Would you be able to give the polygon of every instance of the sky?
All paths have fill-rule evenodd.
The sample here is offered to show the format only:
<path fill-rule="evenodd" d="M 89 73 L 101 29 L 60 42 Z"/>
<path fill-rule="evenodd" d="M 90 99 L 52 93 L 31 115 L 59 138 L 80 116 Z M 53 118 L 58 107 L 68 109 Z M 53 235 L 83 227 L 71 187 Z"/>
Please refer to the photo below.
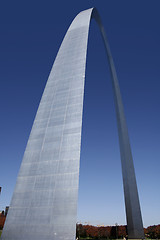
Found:
<path fill-rule="evenodd" d="M 160 6 L 160 0 L 110 0 L 52 1 L 48 0 L 42 1 L 10 1 L 6 0 L 1 3 L 0 16 L 0 105 L 0 186 L 2 186 L 2 192 L 0 196 L 0 210 L 4 209 L 10 203 L 20 165 L 41 96 L 53 63 L 64 36 L 74 17 L 81 11 L 93 7 L 97 7 L 106 31 L 116 68 L 122 95 L 134 162 L 144 226 L 160 224 L 160 190 L 159 186 L 160 180 L 160 113 L 159 109 L 160 97 L 160 16 L 159 12 Z M 96 225 L 119 225 L 126 224 L 122 179 L 117 127 L 109 69 L 102 40 L 97 26 L 93 19 L 91 26 L 87 57 L 85 92 L 82 136 L 79 193 L 77 221 Z"/>

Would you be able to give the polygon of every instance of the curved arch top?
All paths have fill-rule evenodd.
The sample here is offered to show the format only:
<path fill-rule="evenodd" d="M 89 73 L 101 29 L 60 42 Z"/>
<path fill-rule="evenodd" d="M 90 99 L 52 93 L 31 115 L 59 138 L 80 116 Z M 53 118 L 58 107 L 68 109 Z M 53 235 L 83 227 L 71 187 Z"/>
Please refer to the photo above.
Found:
<path fill-rule="evenodd" d="M 94 18 L 98 24 L 103 40 L 110 68 L 114 95 L 120 145 L 123 179 L 126 210 L 127 221 L 129 238 L 144 238 L 144 234 L 134 169 L 127 128 L 119 86 L 113 61 L 105 32 L 98 13 L 95 7 L 82 12 L 74 19 L 67 32 L 61 45 L 49 76 L 33 125 L 26 148 L 16 184 L 2 236 L 2 240 L 74 240 L 75 238 L 77 211 L 77 202 L 79 175 L 79 168 L 83 104 L 86 58 L 89 28 L 91 19 Z"/>

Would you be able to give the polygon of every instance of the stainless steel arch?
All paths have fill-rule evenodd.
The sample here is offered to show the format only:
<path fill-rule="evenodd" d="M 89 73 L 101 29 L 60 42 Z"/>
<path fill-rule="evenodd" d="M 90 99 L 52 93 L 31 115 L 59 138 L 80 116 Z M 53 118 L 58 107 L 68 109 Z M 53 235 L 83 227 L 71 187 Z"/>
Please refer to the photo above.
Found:
<path fill-rule="evenodd" d="M 97 11 L 93 9 L 93 16 L 97 22 L 99 26 L 102 36 L 104 43 L 105 48 L 107 55 L 110 68 L 112 82 L 115 104 L 118 130 L 120 149 L 123 180 L 124 194 L 125 199 L 126 215 L 127 222 L 128 236 L 131 239 L 144 238 L 144 233 L 141 213 L 139 200 L 136 181 L 134 168 L 131 150 L 127 126 L 125 118 L 122 100 L 119 85 L 115 68 L 113 60 L 104 29 Z"/>
<path fill-rule="evenodd" d="M 143 228 L 135 176 L 127 129 L 119 86 L 113 61 L 105 33 L 96 9 L 90 9 L 80 13 L 73 21 L 67 32 L 59 50 L 46 85 L 35 119 L 27 145 L 17 180 L 4 230 L 3 229 L 2 240 L 71 240 L 75 239 L 75 232 L 77 205 L 78 184 L 82 118 L 84 88 L 86 57 L 88 35 L 91 18 L 95 18 L 100 28 L 109 62 L 111 72 L 113 89 L 115 101 L 121 155 L 126 210 L 129 238 L 144 238 Z"/>

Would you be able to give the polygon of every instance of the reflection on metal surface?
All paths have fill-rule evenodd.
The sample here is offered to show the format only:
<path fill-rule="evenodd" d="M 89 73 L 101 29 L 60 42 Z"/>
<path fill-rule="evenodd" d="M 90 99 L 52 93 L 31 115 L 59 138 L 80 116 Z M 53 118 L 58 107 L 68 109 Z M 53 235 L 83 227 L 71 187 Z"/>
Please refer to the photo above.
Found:
<path fill-rule="evenodd" d="M 59 50 L 46 85 L 36 116 L 26 148 L 15 188 L 6 222 L 2 236 L 2 240 L 74 240 L 76 228 L 77 201 L 79 174 L 79 167 L 83 103 L 85 72 L 87 44 L 90 21 L 92 17 L 96 20 L 100 28 L 108 58 L 111 71 L 113 88 L 115 100 L 121 155 L 127 218 L 129 238 L 143 238 L 144 236 L 136 183 L 133 164 L 124 113 L 116 73 L 104 30 L 96 9 L 90 9 L 80 13 L 73 21 L 67 32 Z"/>

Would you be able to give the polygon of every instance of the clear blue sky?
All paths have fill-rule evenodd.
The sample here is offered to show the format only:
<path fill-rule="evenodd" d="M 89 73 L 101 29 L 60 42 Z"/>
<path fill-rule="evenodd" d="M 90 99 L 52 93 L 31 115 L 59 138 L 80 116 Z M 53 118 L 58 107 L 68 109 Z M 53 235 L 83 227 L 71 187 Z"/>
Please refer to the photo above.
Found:
<path fill-rule="evenodd" d="M 82 10 L 95 6 L 100 13 L 108 38 L 115 63 L 120 84 L 129 131 L 137 179 L 144 226 L 160 224 L 160 190 L 159 186 L 160 180 L 160 113 L 159 109 L 160 95 L 160 0 L 114 0 L 48 1 L 30 1 L 6 1 L 1 2 L 0 19 L 0 85 L 0 109 L 1 113 L 0 124 L 0 186 L 2 186 L 2 193 L 0 197 L 0 210 L 6 207 L 10 202 L 16 179 L 27 141 L 39 102 L 46 82 L 58 49 L 66 31 L 74 17 Z M 112 225 L 116 223 L 125 225 L 125 214 L 120 159 L 117 130 L 110 77 L 104 49 L 98 28 L 93 21 L 89 39 L 86 81 L 84 115 L 83 120 L 82 147 L 78 212 L 78 221 L 83 223 Z"/>

